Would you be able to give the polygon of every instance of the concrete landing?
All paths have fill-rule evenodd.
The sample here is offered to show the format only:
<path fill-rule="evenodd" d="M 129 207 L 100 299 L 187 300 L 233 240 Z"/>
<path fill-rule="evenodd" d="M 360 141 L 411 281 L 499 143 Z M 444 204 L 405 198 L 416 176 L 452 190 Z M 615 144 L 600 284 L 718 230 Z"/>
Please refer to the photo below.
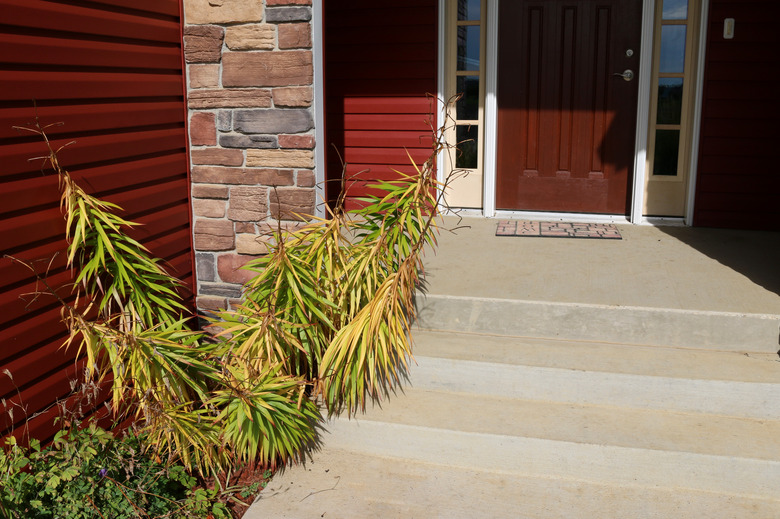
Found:
<path fill-rule="evenodd" d="M 461 218 L 445 217 L 440 236 L 438 250 L 425 256 L 427 288 L 429 294 L 535 301 L 780 315 L 780 233 L 681 227 L 662 227 L 618 225 L 622 240 L 599 240 L 531 237 L 495 237 L 497 220 L 472 217 Z"/>

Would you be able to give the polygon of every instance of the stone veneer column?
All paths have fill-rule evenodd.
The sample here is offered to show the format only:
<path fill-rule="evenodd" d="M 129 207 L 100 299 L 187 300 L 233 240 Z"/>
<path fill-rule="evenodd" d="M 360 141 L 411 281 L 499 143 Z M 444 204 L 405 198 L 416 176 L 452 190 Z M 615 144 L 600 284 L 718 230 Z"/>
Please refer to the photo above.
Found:
<path fill-rule="evenodd" d="M 194 240 L 198 289 L 197 305 L 202 310 L 217 310 L 235 303 L 240 296 L 241 286 L 252 274 L 238 267 L 265 251 L 269 230 L 297 225 L 295 214 L 314 214 L 315 204 L 313 84 L 311 0 L 185 0 L 184 50 L 187 67 L 194 223 Z"/>

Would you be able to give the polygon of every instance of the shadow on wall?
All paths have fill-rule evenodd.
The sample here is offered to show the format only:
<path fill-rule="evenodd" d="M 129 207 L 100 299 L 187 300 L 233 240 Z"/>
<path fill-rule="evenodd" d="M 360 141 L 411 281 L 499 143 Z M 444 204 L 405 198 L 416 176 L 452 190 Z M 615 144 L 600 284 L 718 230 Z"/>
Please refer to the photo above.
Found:
<path fill-rule="evenodd" d="M 748 231 L 724 229 L 680 227 L 659 227 L 663 232 L 679 240 L 720 263 L 727 266 L 740 273 L 767 290 L 780 295 L 780 232 Z"/>

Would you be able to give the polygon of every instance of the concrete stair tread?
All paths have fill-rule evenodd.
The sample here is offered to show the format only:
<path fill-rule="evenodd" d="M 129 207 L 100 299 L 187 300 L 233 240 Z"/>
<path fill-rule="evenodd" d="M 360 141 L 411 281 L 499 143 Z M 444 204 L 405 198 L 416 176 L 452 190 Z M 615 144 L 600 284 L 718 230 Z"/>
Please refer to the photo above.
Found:
<path fill-rule="evenodd" d="M 296 519 L 317 517 L 346 519 L 372 517 L 409 519 L 486 517 L 495 518 L 528 518 L 543 519 L 583 517 L 603 518 L 666 519 L 673 517 L 763 519 L 780 516 L 780 501 L 732 494 L 718 494 L 702 491 L 635 485 L 626 480 L 623 485 L 605 484 L 555 477 L 531 477 L 430 463 L 361 453 L 350 450 L 330 447 L 313 454 L 308 464 L 291 467 L 276 475 L 243 519 L 279 518 Z"/>
<path fill-rule="evenodd" d="M 780 435 L 780 420 L 761 420 L 693 413 L 675 413 L 667 411 L 539 401 L 503 397 L 453 393 L 406 388 L 403 394 L 397 394 L 380 405 L 373 406 L 352 420 L 357 426 L 366 421 L 390 423 L 465 432 L 536 438 L 578 443 L 697 453 L 702 454 L 772 460 L 779 461 L 778 442 Z"/>
<path fill-rule="evenodd" d="M 780 485 L 780 461 L 615 446 L 567 442 L 547 439 L 479 433 L 364 420 L 359 422 L 336 419 L 325 425 L 328 432 L 324 440 L 328 449 L 348 450 L 376 456 L 395 457 L 417 462 L 530 477 L 550 477 L 588 481 L 600 484 L 621 485 L 629 483 L 641 486 L 685 489 L 775 499 Z"/>
<path fill-rule="evenodd" d="M 531 366 L 421 356 L 417 355 L 407 381 L 415 388 L 442 391 L 545 401 L 665 410 L 675 412 L 688 412 L 773 420 L 780 420 L 780 399 L 776 398 L 778 384 L 765 382 L 748 382 L 724 380 L 692 379 Z"/>
<path fill-rule="evenodd" d="M 422 356 L 532 366 L 693 379 L 780 383 L 780 360 L 776 354 L 748 354 L 726 351 L 713 351 L 667 347 L 632 345 L 605 342 L 494 335 L 458 332 L 414 329 L 412 333 L 415 356 Z"/>

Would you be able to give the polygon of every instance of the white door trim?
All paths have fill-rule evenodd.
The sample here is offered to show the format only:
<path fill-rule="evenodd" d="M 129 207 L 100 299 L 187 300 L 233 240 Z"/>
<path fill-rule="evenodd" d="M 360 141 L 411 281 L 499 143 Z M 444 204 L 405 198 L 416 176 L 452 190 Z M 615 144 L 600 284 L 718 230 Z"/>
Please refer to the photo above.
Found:
<path fill-rule="evenodd" d="M 630 218 L 630 222 L 636 224 L 643 223 L 643 205 L 645 190 L 645 180 L 647 173 L 647 151 L 651 93 L 652 60 L 655 11 L 655 0 L 643 0 L 642 27 L 639 69 L 637 75 L 638 89 L 634 165 Z"/>
<path fill-rule="evenodd" d="M 436 121 L 437 129 L 441 129 L 447 124 L 446 107 L 446 92 L 445 88 L 446 78 L 446 43 L 447 19 L 446 0 L 439 0 L 438 5 L 438 55 L 437 64 L 437 101 L 435 108 L 437 111 Z M 437 180 L 443 185 L 451 167 L 446 150 L 441 150 L 437 157 Z M 439 210 L 443 212 L 446 208 L 444 204 L 439 204 Z"/>
<path fill-rule="evenodd" d="M 324 70 L 324 58 L 323 49 L 324 45 L 323 30 L 323 7 L 322 0 L 315 0 L 312 4 L 312 36 L 314 104 L 315 134 L 315 146 L 314 150 L 315 168 L 315 216 L 324 218 L 326 214 L 325 185 L 325 150 L 326 146 L 325 137 L 325 121 Z"/>
<path fill-rule="evenodd" d="M 484 124 L 483 175 L 483 215 L 488 218 L 495 217 L 497 146 L 497 117 L 498 113 L 497 100 L 498 34 L 498 24 L 499 0 L 487 0 L 486 39 L 485 102 Z"/>
<path fill-rule="evenodd" d="M 694 108 L 692 124 L 692 133 L 690 151 L 691 155 L 689 164 L 685 224 L 689 226 L 693 225 L 694 205 L 695 201 L 699 151 L 703 98 L 703 87 L 709 15 L 709 0 L 702 0 L 700 10 L 700 16 L 699 39 L 697 51 L 696 77 L 694 97 Z"/>

